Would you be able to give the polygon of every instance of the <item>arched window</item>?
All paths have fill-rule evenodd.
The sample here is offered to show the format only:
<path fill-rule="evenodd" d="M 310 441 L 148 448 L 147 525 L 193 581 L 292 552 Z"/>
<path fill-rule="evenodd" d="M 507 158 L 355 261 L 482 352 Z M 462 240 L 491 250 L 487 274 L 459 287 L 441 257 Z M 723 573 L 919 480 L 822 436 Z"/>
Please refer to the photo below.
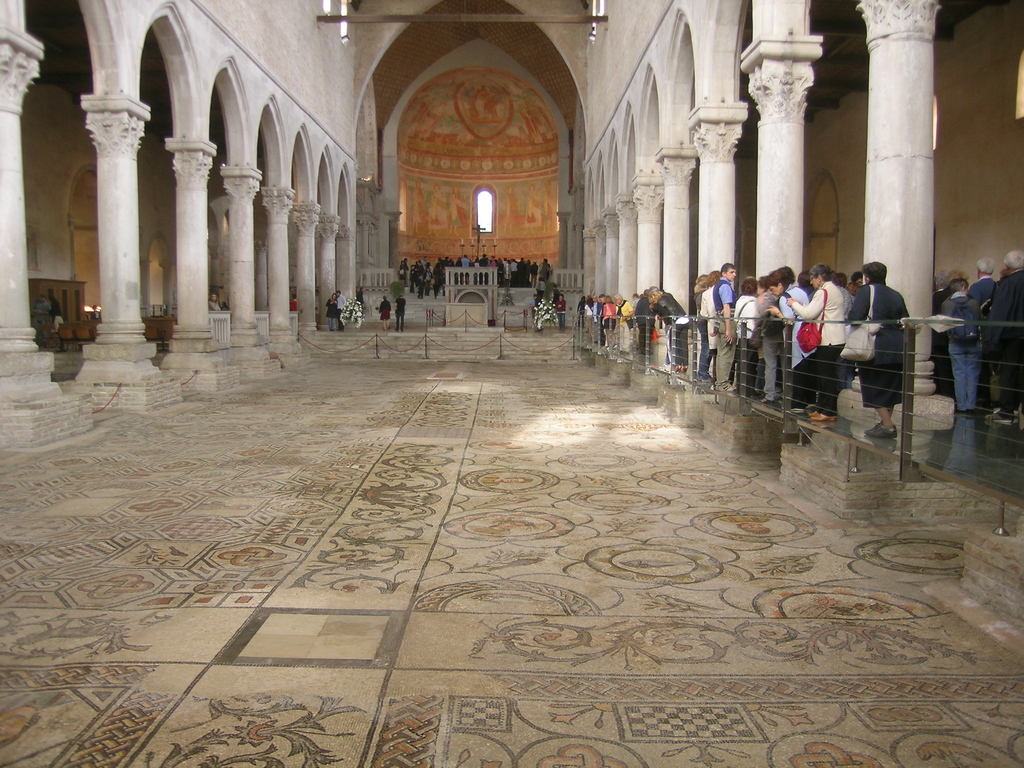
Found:
<path fill-rule="evenodd" d="M 1024 53 L 1022 53 L 1019 65 L 1016 105 L 1016 118 L 1020 119 L 1024 117 Z"/>
<path fill-rule="evenodd" d="M 479 232 L 489 234 L 494 232 L 496 200 L 493 189 L 486 187 L 481 187 L 476 190 L 474 197 L 476 212 L 475 223 Z"/>

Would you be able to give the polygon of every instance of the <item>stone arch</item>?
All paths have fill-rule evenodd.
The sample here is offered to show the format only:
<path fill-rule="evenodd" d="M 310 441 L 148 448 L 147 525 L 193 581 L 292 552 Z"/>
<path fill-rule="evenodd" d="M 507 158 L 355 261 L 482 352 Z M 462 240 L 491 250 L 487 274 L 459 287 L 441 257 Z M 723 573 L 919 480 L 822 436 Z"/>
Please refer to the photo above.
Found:
<path fill-rule="evenodd" d="M 710 0 L 708 17 L 697 43 L 699 54 L 695 59 L 695 106 L 714 105 L 722 102 L 733 103 L 740 101 L 739 84 L 739 65 L 745 17 L 749 0 Z"/>
<path fill-rule="evenodd" d="M 626 135 L 624 157 L 623 159 L 625 164 L 623 181 L 625 187 L 622 191 L 628 193 L 632 192 L 633 179 L 635 178 L 637 171 L 638 154 L 636 125 L 631 109 L 627 112 Z"/>
<path fill-rule="evenodd" d="M 334 196 L 335 192 L 334 179 L 336 175 L 334 171 L 329 151 L 325 148 L 321 153 L 317 169 L 316 188 L 316 201 L 321 207 L 321 211 L 326 215 L 335 208 Z"/>
<path fill-rule="evenodd" d="M 695 72 L 694 52 L 691 29 L 686 17 L 681 13 L 676 16 L 672 34 L 670 53 L 668 59 L 669 72 L 668 86 L 672 111 L 671 118 L 668 122 L 668 129 L 671 134 L 668 144 L 673 145 L 677 143 L 691 144 L 688 122 L 689 115 L 694 106 Z"/>
<path fill-rule="evenodd" d="M 137 53 L 130 50 L 124 35 L 115 33 L 111 23 L 113 16 L 106 0 L 79 0 L 79 5 L 86 29 L 89 45 L 92 69 L 94 94 L 112 96 L 121 94 L 138 95 L 137 59 Z"/>
<path fill-rule="evenodd" d="M 644 90 L 644 98 L 641 108 L 641 117 L 639 133 L 638 162 L 644 172 L 655 172 L 656 168 L 655 161 L 656 156 L 663 144 L 661 138 L 661 111 L 659 93 L 656 76 L 653 70 L 649 67 L 645 77 Z"/>
<path fill-rule="evenodd" d="M 609 168 L 610 178 L 609 191 L 610 201 L 605 201 L 614 206 L 616 202 L 615 197 L 621 190 L 621 186 L 619 177 L 620 167 L 620 159 L 617 138 L 613 130 L 610 143 L 609 156 Z"/>
<path fill-rule="evenodd" d="M 603 153 L 599 153 L 596 166 L 598 170 L 597 171 L 596 203 L 594 213 L 595 220 L 602 216 L 604 207 L 606 207 L 608 199 L 605 186 L 605 170 L 604 166 Z"/>
<path fill-rule="evenodd" d="M 302 125 L 296 134 L 291 157 L 292 161 L 291 185 L 295 192 L 295 203 L 311 202 L 316 197 L 315 176 L 313 160 L 308 133 L 305 125 Z"/>
<path fill-rule="evenodd" d="M 229 58 L 221 66 L 213 85 L 221 104 L 225 129 L 225 145 L 223 149 L 229 166 L 256 165 L 255 144 L 251 136 L 249 122 L 246 118 L 248 111 L 245 94 L 235 61 Z"/>
<path fill-rule="evenodd" d="M 195 84 L 199 82 L 198 70 L 188 35 L 175 7 L 166 3 L 154 13 L 146 31 L 154 35 L 166 68 L 173 120 L 173 136 L 177 138 L 200 139 L 208 136 L 208 127 L 203 117 L 206 113 L 195 90 Z M 143 52 L 140 46 L 138 53 Z"/>
<path fill-rule="evenodd" d="M 92 163 L 79 168 L 74 175 L 69 189 L 67 209 L 71 232 L 71 262 L 76 279 L 84 281 L 84 304 L 93 305 L 100 301 L 100 277 L 98 229 L 97 180 L 96 166 Z"/>
<path fill-rule="evenodd" d="M 283 144 L 282 122 L 279 109 L 275 99 L 271 96 L 261 113 L 259 127 L 259 135 L 262 139 L 263 159 L 263 185 L 277 187 L 290 185 L 291 181 L 290 168 L 290 153 Z"/>
<path fill-rule="evenodd" d="M 821 170 L 814 178 L 808 190 L 807 198 L 810 202 L 806 209 L 805 240 L 803 266 L 806 268 L 817 263 L 827 263 L 838 270 L 840 220 L 839 212 L 838 187 L 832 175 L 827 170 Z"/>
<path fill-rule="evenodd" d="M 339 177 L 337 199 L 337 213 L 341 218 L 342 226 L 349 226 L 353 211 L 352 207 L 350 190 L 352 181 L 352 173 L 347 162 L 342 168 Z"/>

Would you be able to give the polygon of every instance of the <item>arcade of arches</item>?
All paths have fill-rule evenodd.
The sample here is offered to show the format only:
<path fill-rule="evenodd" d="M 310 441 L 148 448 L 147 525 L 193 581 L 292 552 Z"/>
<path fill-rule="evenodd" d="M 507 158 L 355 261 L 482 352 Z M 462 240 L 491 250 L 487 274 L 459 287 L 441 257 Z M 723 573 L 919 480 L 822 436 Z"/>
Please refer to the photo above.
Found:
<path fill-rule="evenodd" d="M 1024 246 L 1024 0 L 571 0 L 0 0 L 0 508 L 9 518 L 0 554 L 0 763 L 21 766 L 88 764 L 174 766 L 220 764 L 491 767 L 746 765 L 1024 765 L 1022 660 L 971 626 L 998 620 L 953 595 L 964 552 L 961 526 L 845 527 L 783 489 L 756 457 L 730 455 L 592 383 L 547 370 L 431 366 L 430 379 L 394 364 L 326 369 L 305 342 L 327 336 L 326 298 L 394 277 L 400 263 L 471 255 L 546 260 L 582 292 L 630 293 L 657 284 L 686 302 L 696 276 L 735 261 L 742 276 L 824 262 L 848 273 L 882 260 L 913 315 L 929 315 L 933 276 Z M 60 382 L 33 307 L 39 295 L 60 304 L 63 322 L 85 341 L 74 377 Z M 324 21 L 342 10 L 358 14 L 449 14 L 434 23 Z M 1014 535 L 1003 546 L 1001 573 L 1020 573 L 1024 540 Z M 919 393 L 934 391 L 925 363 L 916 371 Z"/>

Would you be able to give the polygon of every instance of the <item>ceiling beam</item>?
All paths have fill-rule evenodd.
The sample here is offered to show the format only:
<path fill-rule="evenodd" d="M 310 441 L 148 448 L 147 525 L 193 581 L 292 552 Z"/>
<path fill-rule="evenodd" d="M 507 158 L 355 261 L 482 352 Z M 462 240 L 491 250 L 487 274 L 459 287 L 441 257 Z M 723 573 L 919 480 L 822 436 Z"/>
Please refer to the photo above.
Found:
<path fill-rule="evenodd" d="M 583 25 L 608 22 L 608 16 L 570 15 L 504 14 L 439 14 L 389 15 L 355 14 L 341 15 L 319 15 L 316 20 L 322 23 L 379 24 L 396 23 L 493 23 L 578 24 Z"/>

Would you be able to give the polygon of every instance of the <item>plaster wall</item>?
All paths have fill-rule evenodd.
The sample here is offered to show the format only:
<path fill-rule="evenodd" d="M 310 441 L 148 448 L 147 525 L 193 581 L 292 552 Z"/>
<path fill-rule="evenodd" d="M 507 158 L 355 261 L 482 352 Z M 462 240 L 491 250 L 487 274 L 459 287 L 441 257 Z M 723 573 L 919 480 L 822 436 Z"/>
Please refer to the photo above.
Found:
<path fill-rule="evenodd" d="M 229 32 L 245 50 L 266 67 L 287 91 L 324 126 L 326 130 L 345 146 L 354 147 L 357 115 L 352 74 L 352 49 L 341 42 L 337 25 L 317 23 L 316 18 L 322 11 L 320 0 L 262 0 L 258 3 L 242 2 L 235 0 L 192 0 L 196 5 L 205 6 Z"/>
<path fill-rule="evenodd" d="M 838 258 L 834 268 L 849 274 L 860 269 L 867 260 L 880 260 L 890 266 L 900 258 L 895 254 L 864 254 L 864 228 L 867 138 L 867 94 L 856 93 L 843 98 L 839 110 L 818 112 L 812 122 L 805 123 L 805 177 L 806 181 L 805 212 L 810 211 L 814 201 L 814 195 L 826 172 L 833 178 L 837 187 L 839 221 L 838 228 Z M 790 264 L 797 272 L 803 265 L 803 257 L 795 253 Z"/>
<path fill-rule="evenodd" d="M 1024 246 L 1024 119 L 1015 119 L 1019 64 L 1024 47 L 1024 0 L 1014 0 L 1004 6 L 989 6 L 956 27 L 954 40 L 936 43 L 936 94 L 938 102 L 938 139 L 935 154 L 936 199 L 936 270 L 961 269 L 973 278 L 975 260 L 988 255 L 1000 266 L 1006 251 Z"/>

